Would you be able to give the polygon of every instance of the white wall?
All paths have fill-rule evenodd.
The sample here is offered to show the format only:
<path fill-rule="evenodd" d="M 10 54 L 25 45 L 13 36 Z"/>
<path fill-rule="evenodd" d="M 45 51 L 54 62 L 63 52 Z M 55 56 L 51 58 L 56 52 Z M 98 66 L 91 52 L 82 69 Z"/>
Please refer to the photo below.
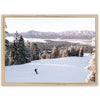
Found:
<path fill-rule="evenodd" d="M 0 0 L 0 14 L 100 14 L 100 5 L 99 0 Z M 0 86 L 0 100 L 68 100 L 66 99 L 71 100 L 100 100 L 100 95 L 99 97 L 100 91 L 100 86 L 8 86 Z M 1 66 L 0 68 L 0 81 L 1 79 Z M 0 31 L 1 29 L 1 23 L 0 25 Z M 1 46 L 1 41 L 0 44 Z M 0 62 L 1 64 L 1 59 Z M 99 71 L 100 73 L 100 68 Z M 1 36 L 0 38 L 1 40 Z M 99 37 L 100 39 L 100 36 Z M 1 49 L 0 51 L 1 52 Z M 1 56 L 1 53 L 0 54 Z M 100 57 L 100 54 L 99 55 Z M 100 81 L 100 78 L 99 79 Z M 1 82 L 0 84 L 1 85 Z"/>

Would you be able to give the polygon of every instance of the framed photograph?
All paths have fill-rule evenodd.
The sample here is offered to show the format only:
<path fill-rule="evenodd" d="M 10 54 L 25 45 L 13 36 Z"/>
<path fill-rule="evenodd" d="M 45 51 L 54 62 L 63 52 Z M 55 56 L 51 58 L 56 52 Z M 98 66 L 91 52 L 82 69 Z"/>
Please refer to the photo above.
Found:
<path fill-rule="evenodd" d="M 98 15 L 68 15 L 64 14 L 66 15 L 2 15 L 2 85 L 8 86 L 9 85 L 63 85 L 81 85 L 79 86 L 87 85 L 89 86 L 94 85 L 98 85 Z"/>

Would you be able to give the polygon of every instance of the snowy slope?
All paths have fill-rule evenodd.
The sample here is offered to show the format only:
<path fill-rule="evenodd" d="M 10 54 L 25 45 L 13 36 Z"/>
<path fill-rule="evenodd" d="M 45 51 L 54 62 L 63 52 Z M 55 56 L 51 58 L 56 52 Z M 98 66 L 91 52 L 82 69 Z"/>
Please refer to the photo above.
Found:
<path fill-rule="evenodd" d="M 24 64 L 20 65 L 6 66 L 5 69 L 5 82 L 28 82 L 26 83 L 31 82 L 38 82 L 42 83 L 43 82 L 48 83 L 52 82 L 52 83 L 56 82 L 71 83 L 69 82 L 73 83 L 77 82 L 78 83 L 84 83 L 89 73 L 90 72 L 86 72 L 84 69 L 89 63 L 89 62 L 92 57 L 93 56 L 89 56 L 89 54 L 85 54 L 84 57 L 69 57 L 53 59 L 48 59 L 32 61 L 31 63 Z M 38 69 L 38 74 L 37 76 L 34 70 L 36 67 Z"/>

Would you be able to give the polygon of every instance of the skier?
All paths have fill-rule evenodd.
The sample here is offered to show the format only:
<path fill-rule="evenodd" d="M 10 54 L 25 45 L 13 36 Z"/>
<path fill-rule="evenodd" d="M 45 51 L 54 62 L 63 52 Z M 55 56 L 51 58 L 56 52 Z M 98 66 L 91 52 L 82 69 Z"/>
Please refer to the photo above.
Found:
<path fill-rule="evenodd" d="M 38 73 L 37 69 L 34 69 L 35 73 L 38 74 Z"/>

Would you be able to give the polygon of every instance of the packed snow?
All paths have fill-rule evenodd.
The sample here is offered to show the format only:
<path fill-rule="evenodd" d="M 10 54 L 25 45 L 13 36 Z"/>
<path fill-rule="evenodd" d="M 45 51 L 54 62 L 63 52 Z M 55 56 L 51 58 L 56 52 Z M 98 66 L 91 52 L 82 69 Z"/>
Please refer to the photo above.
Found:
<path fill-rule="evenodd" d="M 38 83 L 36 82 L 41 83 L 83 83 L 87 82 L 85 81 L 87 77 L 89 74 L 89 72 L 84 70 L 84 68 L 88 65 L 91 58 L 93 57 L 88 54 L 85 54 L 84 57 L 67 57 L 63 58 L 49 59 L 36 60 L 29 63 L 24 64 L 20 65 L 6 66 L 5 67 L 5 82 L 24 83 L 22 82 L 27 83 Z M 37 75 L 34 70 L 37 69 L 38 73 Z"/>

